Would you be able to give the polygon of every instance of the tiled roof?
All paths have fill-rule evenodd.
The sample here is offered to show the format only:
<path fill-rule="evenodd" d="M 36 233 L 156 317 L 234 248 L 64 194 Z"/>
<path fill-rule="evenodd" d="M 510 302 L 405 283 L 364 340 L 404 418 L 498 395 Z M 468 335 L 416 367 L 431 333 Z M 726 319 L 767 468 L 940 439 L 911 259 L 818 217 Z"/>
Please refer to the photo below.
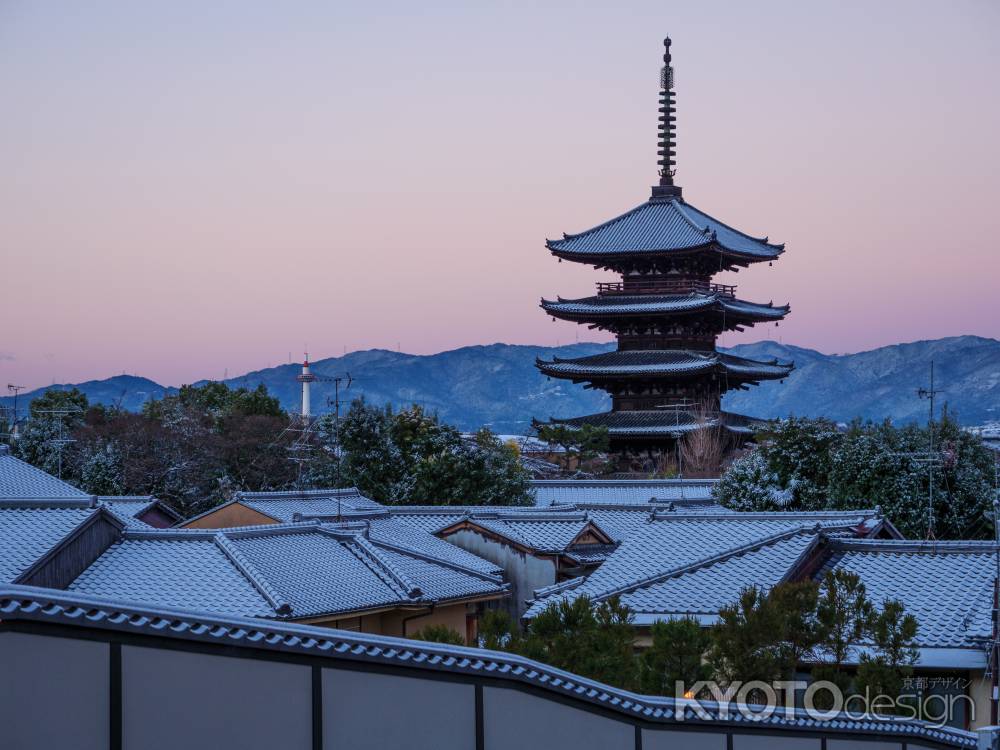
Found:
<path fill-rule="evenodd" d="M 993 603 L 993 583 L 996 576 L 996 546 L 991 542 L 918 542 L 891 540 L 830 539 L 830 557 L 816 576 L 819 580 L 829 569 L 849 570 L 860 576 L 872 601 L 877 604 L 888 598 L 900 600 L 908 612 L 916 617 L 919 626 L 917 643 L 927 647 L 967 647 L 991 636 L 991 614 Z"/>
<path fill-rule="evenodd" d="M 33 564 L 83 523 L 100 511 L 89 507 L 89 499 L 82 502 L 66 502 L 39 507 L 24 507 L 25 501 L 0 501 L 0 582 L 13 582 Z"/>
<path fill-rule="evenodd" d="M 534 514 L 517 513 L 511 514 L 495 514 L 473 513 L 467 519 L 478 526 L 540 553 L 562 553 L 570 546 L 572 542 L 591 526 L 597 527 L 598 533 L 605 534 L 586 514 L 578 514 L 549 512 Z"/>
<path fill-rule="evenodd" d="M 767 238 L 753 238 L 728 226 L 681 200 L 651 200 L 605 223 L 579 234 L 565 236 L 563 240 L 547 240 L 547 247 L 559 256 L 578 257 L 648 254 L 675 251 L 686 251 L 698 248 L 717 248 L 725 252 L 751 260 L 765 260 L 777 258 L 783 250 L 783 245 L 768 244 Z"/>
<path fill-rule="evenodd" d="M 329 665 L 350 668 L 357 662 L 404 670 L 436 671 L 469 677 L 486 676 L 501 683 L 529 685 L 544 694 L 558 696 L 582 707 L 595 706 L 629 720 L 638 720 L 664 727 L 744 726 L 747 720 L 736 710 L 723 715 L 713 703 L 705 703 L 702 715 L 670 698 L 640 695 L 611 687 L 514 654 L 300 625 L 184 611 L 175 607 L 156 607 L 65 592 L 4 584 L 0 589 L 0 616 L 5 620 L 46 622 L 71 627 L 84 627 L 170 639 L 303 654 L 324 660 Z M 859 739 L 858 733 L 875 734 L 913 743 L 941 743 L 951 747 L 973 750 L 978 744 L 974 733 L 903 719 L 853 719 L 844 715 L 824 722 L 803 714 L 790 713 L 780 707 L 772 713 L 756 714 L 754 727 L 786 730 L 790 739 L 798 731 L 835 738 Z"/>
<path fill-rule="evenodd" d="M 669 295 L 605 295 L 576 299 L 542 300 L 540 306 L 547 312 L 555 317 L 565 317 L 569 319 L 601 319 L 622 316 L 639 316 L 662 315 L 713 310 L 732 318 L 734 324 L 744 321 L 780 320 L 786 316 L 790 309 L 788 305 L 778 306 L 742 301 L 722 293 L 693 293 Z"/>
<path fill-rule="evenodd" d="M 0 453 L 0 499 L 26 498 L 67 499 L 85 499 L 89 497 L 85 492 L 7 453 Z"/>
<path fill-rule="evenodd" d="M 100 505 L 104 505 L 129 528 L 148 529 L 153 527 L 138 518 L 153 507 L 176 520 L 181 520 L 181 516 L 152 496 L 99 496 L 97 499 Z"/>
<path fill-rule="evenodd" d="M 410 522 L 411 517 L 397 517 L 373 519 L 368 521 L 369 537 L 374 541 L 407 548 L 422 554 L 453 562 L 454 564 L 489 574 L 497 574 L 501 571 L 496 564 L 481 558 L 436 536 L 430 531 Z"/>
<path fill-rule="evenodd" d="M 718 483 L 718 479 L 666 479 L 662 480 L 538 480 L 530 482 L 537 506 L 546 506 L 556 504 L 638 504 L 665 500 L 687 501 L 711 501 L 712 491 Z"/>
<path fill-rule="evenodd" d="M 71 590 L 105 596 L 119 596 L 160 606 L 168 605 L 231 614 L 297 618 L 339 614 L 402 605 L 427 605 L 447 599 L 503 595 L 507 589 L 495 567 L 477 558 L 475 568 L 466 564 L 474 556 L 439 540 L 417 539 L 426 532 L 402 524 L 392 527 L 381 524 L 373 534 L 367 522 L 334 526 L 314 521 L 219 530 L 176 529 L 148 531 L 129 530 L 120 542 L 113 545 L 70 586 Z"/>
<path fill-rule="evenodd" d="M 738 553 L 725 555 L 689 570 L 637 588 L 622 595 L 622 602 L 638 613 L 715 616 L 724 607 L 734 602 L 743 588 L 751 585 L 768 589 L 780 582 L 787 572 L 816 540 L 814 531 L 802 529 L 764 540 Z"/>
<path fill-rule="evenodd" d="M 551 419 L 552 423 L 566 425 L 570 427 L 580 427 L 584 425 L 605 426 L 612 437 L 631 438 L 673 436 L 700 429 L 706 425 L 706 421 L 692 412 L 662 409 L 658 410 L 616 411 L 606 412 L 565 419 Z M 751 425 L 757 420 L 727 412 L 721 412 L 720 416 L 724 428 L 732 433 L 749 434 L 753 431 Z M 708 419 L 707 424 L 712 427 L 718 423 L 718 419 Z"/>
<path fill-rule="evenodd" d="M 691 375 L 714 371 L 747 380 L 773 379 L 786 377 L 793 369 L 792 363 L 782 363 L 777 360 L 757 361 L 715 351 L 675 350 L 618 350 L 579 358 L 567 359 L 556 357 L 550 362 L 538 359 L 535 364 L 546 376 L 575 379 L 638 377 L 666 375 Z"/>
<path fill-rule="evenodd" d="M 132 536 L 143 532 L 127 532 L 123 540 L 113 545 L 69 586 L 68 590 L 96 596 L 126 599 L 156 606 L 169 606 L 221 614 L 237 614 L 245 616 L 272 616 L 273 609 L 266 599 L 232 563 L 210 534 L 174 531 L 156 533 L 149 537 Z"/>
<path fill-rule="evenodd" d="M 537 512 L 537 508 L 533 506 L 501 506 L 467 505 L 460 506 L 446 505 L 425 505 L 421 506 L 405 505 L 387 507 L 391 517 L 400 519 L 411 525 L 424 529 L 433 533 L 449 526 L 471 513 L 528 513 Z"/>
<path fill-rule="evenodd" d="M 234 499 L 239 502 L 279 521 L 292 522 L 296 515 L 304 516 L 315 515 L 331 516 L 348 511 L 383 510 L 383 505 L 363 496 L 356 488 L 278 492 L 245 492 L 237 493 Z"/>
<path fill-rule="evenodd" d="M 692 574 L 691 565 L 701 569 L 709 562 L 714 566 L 730 558 L 745 559 L 745 550 L 769 545 L 803 533 L 811 540 L 817 537 L 819 529 L 852 529 L 875 517 L 875 512 L 852 512 L 792 513 L 656 513 L 648 523 L 638 525 L 627 534 L 618 549 L 581 584 L 572 589 L 572 597 L 586 595 L 598 600 L 614 594 L 662 584 L 650 594 L 636 595 L 635 604 L 650 608 L 654 600 L 659 602 L 660 609 L 636 609 L 643 613 L 664 614 L 687 611 L 684 607 L 692 606 L 687 599 L 681 598 L 674 604 L 664 597 L 688 583 L 662 583 L 661 578 Z M 719 587 L 708 601 L 716 601 L 720 596 L 734 601 L 740 589 L 759 578 L 758 568 L 746 567 L 746 583 L 727 589 L 729 584 L 740 580 L 740 561 L 720 568 Z M 795 543 L 779 544 L 776 551 L 765 551 L 753 560 L 772 560 L 774 555 L 785 555 L 797 548 Z M 547 604 L 548 600 L 540 600 L 525 615 L 531 618 Z M 705 574 L 699 574 L 699 585 L 708 585 Z M 789 565 L 778 571 L 780 579 L 794 560 L 789 560 Z"/>

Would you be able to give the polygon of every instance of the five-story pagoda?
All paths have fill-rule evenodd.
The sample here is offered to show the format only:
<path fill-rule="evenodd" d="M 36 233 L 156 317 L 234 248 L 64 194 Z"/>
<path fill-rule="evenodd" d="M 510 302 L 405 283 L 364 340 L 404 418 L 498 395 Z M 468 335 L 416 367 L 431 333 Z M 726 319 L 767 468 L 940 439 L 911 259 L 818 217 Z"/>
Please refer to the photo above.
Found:
<path fill-rule="evenodd" d="M 707 427 L 717 428 L 737 442 L 751 431 L 749 418 L 720 411 L 721 397 L 728 390 L 745 388 L 764 380 L 784 378 L 792 369 L 792 363 L 754 361 L 717 351 L 716 336 L 726 331 L 741 331 L 758 323 L 776 323 L 789 312 L 789 307 L 747 302 L 736 297 L 735 287 L 713 283 L 714 274 L 776 259 L 784 247 L 741 233 L 684 201 L 680 187 L 674 184 L 675 115 L 670 43 L 666 38 L 661 79 L 659 131 L 659 182 L 648 201 L 622 215 L 581 233 L 546 242 L 548 249 L 559 258 L 621 273 L 621 282 L 598 283 L 596 296 L 577 299 L 542 300 L 541 306 L 551 317 L 585 324 L 617 335 L 617 351 L 575 359 L 538 360 L 536 364 L 544 374 L 608 391 L 612 400 L 612 411 L 551 422 L 571 427 L 606 426 L 615 453 L 656 453 L 671 449 L 682 435 Z"/>

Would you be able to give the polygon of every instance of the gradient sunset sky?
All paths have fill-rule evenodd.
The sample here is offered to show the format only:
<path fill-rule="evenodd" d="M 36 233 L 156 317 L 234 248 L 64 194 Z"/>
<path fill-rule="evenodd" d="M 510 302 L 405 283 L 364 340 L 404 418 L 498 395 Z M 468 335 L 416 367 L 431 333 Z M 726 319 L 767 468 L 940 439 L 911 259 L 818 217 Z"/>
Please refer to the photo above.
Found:
<path fill-rule="evenodd" d="M 857 351 L 890 343 L 962 334 L 1000 337 L 1000 3 L 989 0 L 943 2 L 506 2 L 6 2 L 0 4 L 0 266 L 5 314 L 0 333 L 0 382 L 33 387 L 136 372 L 170 385 L 239 373 L 299 358 L 306 343 L 314 359 L 375 347 L 419 353 L 490 342 L 555 344 L 602 338 L 580 326 L 551 322 L 537 307 L 540 296 L 586 296 L 605 274 L 551 258 L 543 239 L 592 227 L 642 202 L 656 178 L 656 112 L 662 37 L 672 36 L 678 107 L 678 182 L 693 205 L 747 232 L 788 244 L 780 262 L 718 277 L 749 300 L 792 304 L 786 323 L 722 337 L 722 345 L 772 338 L 829 352 Z"/>

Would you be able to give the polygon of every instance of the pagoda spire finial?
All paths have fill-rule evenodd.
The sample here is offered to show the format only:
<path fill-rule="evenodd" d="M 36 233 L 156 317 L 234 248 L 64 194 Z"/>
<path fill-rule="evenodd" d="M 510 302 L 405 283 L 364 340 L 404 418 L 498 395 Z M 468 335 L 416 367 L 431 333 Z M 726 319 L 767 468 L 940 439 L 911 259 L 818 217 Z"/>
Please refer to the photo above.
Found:
<path fill-rule="evenodd" d="M 663 65 L 660 76 L 660 97 L 658 134 L 659 138 L 658 162 L 660 179 L 658 185 L 654 187 L 652 197 L 662 199 L 677 198 L 681 197 L 681 188 L 674 185 L 673 179 L 676 172 L 675 165 L 675 107 L 673 87 L 674 83 L 670 49 L 671 39 L 667 36 L 664 40 Z"/>

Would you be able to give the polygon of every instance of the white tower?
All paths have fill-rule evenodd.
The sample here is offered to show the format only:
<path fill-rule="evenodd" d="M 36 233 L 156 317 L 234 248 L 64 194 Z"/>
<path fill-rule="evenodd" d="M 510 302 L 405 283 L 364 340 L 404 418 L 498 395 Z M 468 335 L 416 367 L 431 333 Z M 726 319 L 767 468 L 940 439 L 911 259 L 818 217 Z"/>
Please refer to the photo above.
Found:
<path fill-rule="evenodd" d="M 310 391 L 310 383 L 317 379 L 315 375 L 310 372 L 308 357 L 308 353 L 306 353 L 302 368 L 301 374 L 297 376 L 296 380 L 302 384 L 301 414 L 303 421 L 308 421 L 311 416 Z"/>

